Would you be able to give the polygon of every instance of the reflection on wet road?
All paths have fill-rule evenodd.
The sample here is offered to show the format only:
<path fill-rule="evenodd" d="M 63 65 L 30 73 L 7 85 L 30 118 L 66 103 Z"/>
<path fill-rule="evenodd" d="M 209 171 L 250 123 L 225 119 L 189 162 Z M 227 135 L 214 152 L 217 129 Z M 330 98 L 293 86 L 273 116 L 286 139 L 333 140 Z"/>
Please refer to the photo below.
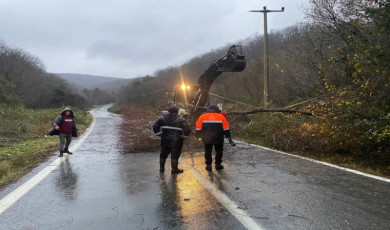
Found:
<path fill-rule="evenodd" d="M 157 167 L 158 161 L 158 153 L 148 153 L 122 154 L 119 139 L 118 125 L 122 122 L 120 117 L 106 112 L 104 108 L 93 110 L 96 124 L 92 132 L 85 142 L 52 173 L 0 216 L 0 229 L 166 229 L 230 229 L 245 229 L 197 180 L 195 176 L 188 171 L 180 175 L 160 174 Z M 12 185 L 0 194 L 0 198 L 4 197 L 6 192 L 11 192 Z M 49 165 L 57 156 L 53 156 L 45 165 Z"/>
<path fill-rule="evenodd" d="M 264 229 L 390 229 L 390 183 L 358 175 L 297 158 L 284 155 L 251 146 L 240 142 L 235 149 L 225 145 L 224 161 L 226 166 L 223 171 L 210 173 L 204 170 L 204 161 L 202 153 L 187 153 L 185 157 L 187 163 L 193 167 L 218 188 L 237 203 L 239 207 L 245 210 L 248 215 L 259 221 Z"/>
<path fill-rule="evenodd" d="M 96 121 L 94 129 L 84 143 L 53 172 L 7 210 L 0 215 L 0 229 L 239 229 L 247 229 L 238 216 L 243 214 L 258 225 L 256 229 L 390 229 L 390 221 L 388 217 L 390 212 L 390 184 L 299 159 L 271 152 L 241 143 L 235 148 L 225 145 L 225 169 L 219 172 L 207 172 L 204 168 L 203 154 L 199 152 L 183 153 L 184 174 L 172 175 L 168 171 L 161 175 L 158 171 L 158 152 L 148 153 L 121 154 L 118 127 L 121 121 L 121 117 L 107 113 L 104 107 L 93 111 Z M 1 199 L 20 184 L 11 185 L 0 193 Z M 208 182 L 217 190 L 216 194 L 206 189 Z M 218 196 L 219 192 L 228 199 L 224 204 Z M 40 167 L 43 168 L 57 157 L 54 157 Z M 232 208 L 227 205 L 230 201 L 237 207 Z M 31 175 L 22 180 L 27 180 Z"/>
<path fill-rule="evenodd" d="M 69 162 L 69 158 L 66 158 L 63 162 L 59 167 L 59 174 L 57 174 L 56 183 L 57 192 L 61 193 L 60 195 L 64 197 L 66 199 L 72 200 L 76 200 L 78 193 L 77 189 L 78 181 L 78 176 L 77 174 L 73 172 L 72 167 Z"/>

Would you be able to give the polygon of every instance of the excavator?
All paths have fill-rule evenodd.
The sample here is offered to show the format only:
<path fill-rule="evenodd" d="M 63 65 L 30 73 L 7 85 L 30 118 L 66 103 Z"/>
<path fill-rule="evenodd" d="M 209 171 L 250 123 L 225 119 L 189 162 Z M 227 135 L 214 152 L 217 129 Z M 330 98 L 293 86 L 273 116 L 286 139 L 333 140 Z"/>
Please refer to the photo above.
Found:
<path fill-rule="evenodd" d="M 238 45 L 232 45 L 229 49 L 226 55 L 212 62 L 209 67 L 205 71 L 198 79 L 198 91 L 194 97 L 190 100 L 191 114 L 198 115 L 206 110 L 206 108 L 208 101 L 208 97 L 210 88 L 216 78 L 224 72 L 240 72 L 244 70 L 246 66 L 246 62 L 245 57 L 242 50 L 242 46 Z"/>

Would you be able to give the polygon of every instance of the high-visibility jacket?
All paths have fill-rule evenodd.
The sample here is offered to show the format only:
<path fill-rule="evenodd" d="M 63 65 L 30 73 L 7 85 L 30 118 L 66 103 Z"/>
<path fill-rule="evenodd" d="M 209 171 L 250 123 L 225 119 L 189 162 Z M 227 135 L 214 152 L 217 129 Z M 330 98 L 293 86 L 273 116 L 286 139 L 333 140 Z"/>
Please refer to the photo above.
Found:
<path fill-rule="evenodd" d="M 196 130 L 197 132 L 202 138 L 203 143 L 208 144 L 222 144 L 224 141 L 224 136 L 229 139 L 230 135 L 229 126 L 227 119 L 222 115 L 218 113 L 212 112 L 208 113 L 206 113 L 200 116 L 197 121 L 196 124 Z"/>
<path fill-rule="evenodd" d="M 174 113 L 167 115 L 159 118 L 153 125 L 153 130 L 155 134 L 161 136 L 161 147 L 177 147 L 181 148 L 183 145 L 183 136 L 189 136 L 191 131 L 186 120 Z"/>

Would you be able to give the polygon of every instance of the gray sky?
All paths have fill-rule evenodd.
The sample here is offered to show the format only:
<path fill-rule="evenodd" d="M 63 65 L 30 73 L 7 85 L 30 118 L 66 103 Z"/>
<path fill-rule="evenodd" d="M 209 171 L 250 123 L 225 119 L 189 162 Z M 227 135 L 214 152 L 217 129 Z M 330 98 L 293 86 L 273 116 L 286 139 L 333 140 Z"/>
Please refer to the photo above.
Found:
<path fill-rule="evenodd" d="M 278 10 L 284 5 L 285 13 L 273 13 L 268 15 L 268 31 L 284 28 L 304 20 L 303 8 L 304 0 L 210 0 L 206 1 L 194 0 L 53 0 L 0 0 L 0 38 L 9 46 L 22 49 L 41 59 L 48 72 L 56 72 L 79 73 L 113 77 L 130 78 L 152 74 L 159 69 L 182 64 L 191 58 L 222 46 L 228 43 L 233 43 L 249 37 L 263 34 L 263 16 L 259 13 L 248 13 L 249 10 L 262 9 L 263 5 L 270 9 Z"/>

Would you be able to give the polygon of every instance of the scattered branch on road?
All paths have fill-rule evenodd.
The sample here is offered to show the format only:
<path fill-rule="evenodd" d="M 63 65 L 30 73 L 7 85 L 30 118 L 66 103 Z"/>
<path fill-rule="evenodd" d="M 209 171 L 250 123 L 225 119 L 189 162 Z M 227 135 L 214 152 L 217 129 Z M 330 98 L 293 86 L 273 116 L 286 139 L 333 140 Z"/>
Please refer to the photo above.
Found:
<path fill-rule="evenodd" d="M 309 218 L 301 216 L 291 214 L 287 215 L 291 217 L 301 218 L 307 220 L 311 220 Z"/>
<path fill-rule="evenodd" d="M 70 220 L 68 220 L 68 222 L 64 225 L 59 225 L 62 227 L 66 227 L 67 225 L 71 225 L 72 224 L 74 220 L 72 216 Z"/>
<path fill-rule="evenodd" d="M 144 223 L 144 219 L 141 215 L 142 221 L 142 222 L 139 226 L 135 227 L 137 228 L 141 227 Z"/>
<path fill-rule="evenodd" d="M 249 162 L 246 164 L 253 166 L 251 167 L 256 168 L 256 164 L 259 164 L 257 163 L 253 163 Z"/>
<path fill-rule="evenodd" d="M 269 219 L 269 217 L 260 217 L 254 216 L 250 216 L 248 217 L 259 219 Z"/>
<path fill-rule="evenodd" d="M 117 213 L 117 215 L 118 217 L 120 213 L 119 212 L 117 207 L 115 207 L 111 209 Z"/>

